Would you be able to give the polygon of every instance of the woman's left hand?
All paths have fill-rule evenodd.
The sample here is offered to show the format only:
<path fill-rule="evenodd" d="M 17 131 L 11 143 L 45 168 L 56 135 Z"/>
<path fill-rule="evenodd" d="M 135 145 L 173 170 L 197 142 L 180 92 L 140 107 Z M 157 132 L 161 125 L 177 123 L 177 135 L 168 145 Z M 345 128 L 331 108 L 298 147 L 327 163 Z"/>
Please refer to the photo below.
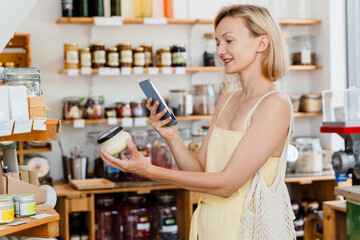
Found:
<path fill-rule="evenodd" d="M 106 164 L 111 167 L 119 169 L 124 172 L 129 172 L 133 173 L 147 177 L 149 177 L 144 175 L 146 175 L 146 171 L 151 167 L 151 163 L 139 152 L 132 140 L 128 139 L 127 140 L 127 146 L 131 153 L 131 158 L 129 159 L 126 158 L 123 153 L 119 153 L 120 159 L 114 157 L 107 152 L 103 149 L 99 149 L 100 155 L 100 156 L 105 163 Z"/>

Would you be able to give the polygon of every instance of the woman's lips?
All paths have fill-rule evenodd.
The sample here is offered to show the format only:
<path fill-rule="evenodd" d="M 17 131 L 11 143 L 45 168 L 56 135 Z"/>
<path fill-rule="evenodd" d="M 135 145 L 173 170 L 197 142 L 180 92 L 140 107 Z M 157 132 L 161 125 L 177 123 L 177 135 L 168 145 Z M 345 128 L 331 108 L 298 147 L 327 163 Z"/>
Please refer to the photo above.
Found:
<path fill-rule="evenodd" d="M 229 64 L 233 59 L 231 58 L 225 58 L 227 59 L 223 59 L 225 65 Z"/>

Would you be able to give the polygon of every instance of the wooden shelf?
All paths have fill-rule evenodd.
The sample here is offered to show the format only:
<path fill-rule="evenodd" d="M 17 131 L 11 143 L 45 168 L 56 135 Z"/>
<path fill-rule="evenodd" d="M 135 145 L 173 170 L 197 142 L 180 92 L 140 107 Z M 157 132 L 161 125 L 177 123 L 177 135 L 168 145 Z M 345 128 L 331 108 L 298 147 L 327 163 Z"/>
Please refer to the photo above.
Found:
<path fill-rule="evenodd" d="M 310 113 L 306 112 L 295 112 L 294 115 L 294 117 L 298 118 L 301 117 L 315 117 L 324 115 L 321 113 L 323 112 L 314 112 L 316 113 L 308 112 Z"/>
<path fill-rule="evenodd" d="M 323 66 L 317 65 L 292 65 L 288 68 L 291 70 L 296 71 L 311 71 L 316 70 L 323 69 Z"/>
<path fill-rule="evenodd" d="M 331 171 L 326 171 L 318 173 L 300 173 L 286 174 L 285 181 L 287 183 L 309 184 L 310 184 L 314 181 L 331 181 L 335 179 L 335 177 L 334 172 L 330 170 Z"/>
<path fill-rule="evenodd" d="M 60 122 L 59 120 L 55 119 L 47 119 L 46 122 L 46 131 L 36 131 L 32 130 L 31 132 L 27 133 L 17 134 L 13 134 L 8 136 L 4 136 L 0 137 L 0 141 L 53 141 L 57 139 L 57 135 Z"/>
<path fill-rule="evenodd" d="M 94 24 L 94 21 L 95 22 L 93 17 L 63 17 L 56 21 L 57 24 Z M 280 25 L 312 25 L 319 24 L 323 21 L 319 20 L 307 19 L 279 19 L 278 21 Z M 212 24 L 215 22 L 211 19 L 181 19 L 167 18 L 167 24 Z M 144 19 L 142 18 L 127 18 L 123 19 L 123 24 L 144 24 Z"/>
<path fill-rule="evenodd" d="M 32 154 L 42 152 L 47 152 L 52 150 L 51 145 L 49 147 L 41 148 L 36 148 L 24 149 L 22 150 L 22 154 Z M 3 151 L 0 151 L 0 155 L 1 157 L 3 153 L 1 152 Z M 20 152 L 19 150 L 16 151 L 18 155 Z"/>
<path fill-rule="evenodd" d="M 58 213 L 54 209 L 47 205 L 37 205 L 36 210 L 37 214 L 43 214 L 41 213 L 51 214 L 52 216 L 42 219 L 35 219 L 27 217 L 28 218 L 15 218 L 15 221 L 28 221 L 30 222 L 20 225 L 16 226 L 12 226 L 2 225 L 1 228 L 7 228 L 0 231 L 0 236 L 5 236 L 10 235 L 17 236 L 30 237 L 51 238 L 59 236 L 59 220 L 60 218 Z"/>

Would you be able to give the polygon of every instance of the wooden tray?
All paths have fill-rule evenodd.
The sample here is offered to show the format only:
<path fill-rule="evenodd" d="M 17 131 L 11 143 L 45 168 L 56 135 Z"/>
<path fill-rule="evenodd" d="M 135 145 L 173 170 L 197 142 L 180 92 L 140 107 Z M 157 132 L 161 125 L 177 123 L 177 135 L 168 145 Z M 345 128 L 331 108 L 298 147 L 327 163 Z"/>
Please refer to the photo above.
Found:
<path fill-rule="evenodd" d="M 78 190 L 82 190 L 99 189 L 104 189 L 113 188 L 115 187 L 115 183 L 104 178 L 99 178 L 95 179 L 89 179 L 75 180 L 71 180 L 70 183 L 71 186 Z"/>

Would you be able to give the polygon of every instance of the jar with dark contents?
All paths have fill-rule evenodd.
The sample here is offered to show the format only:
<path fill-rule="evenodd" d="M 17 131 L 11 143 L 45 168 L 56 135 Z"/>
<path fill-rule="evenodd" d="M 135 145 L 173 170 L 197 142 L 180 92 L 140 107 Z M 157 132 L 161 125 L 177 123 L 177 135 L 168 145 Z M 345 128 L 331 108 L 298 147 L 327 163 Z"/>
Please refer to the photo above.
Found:
<path fill-rule="evenodd" d="M 116 108 L 114 107 L 106 107 L 105 110 L 105 117 L 108 118 L 116 118 L 117 116 Z"/>
<path fill-rule="evenodd" d="M 175 240 L 178 239 L 178 230 L 177 213 L 177 209 L 176 205 L 174 201 L 174 196 L 166 193 L 164 194 L 158 195 L 157 200 L 158 198 L 158 203 L 156 209 L 157 226 L 155 226 L 156 230 L 155 229 L 157 239 Z"/>
<path fill-rule="evenodd" d="M 187 56 L 184 44 L 180 44 L 172 46 L 171 50 L 172 60 L 172 66 L 175 67 L 185 67 L 187 62 Z"/>
<path fill-rule="evenodd" d="M 132 115 L 134 117 L 143 117 L 144 115 L 144 111 L 143 106 L 141 101 L 137 101 L 135 102 L 131 102 L 130 107 L 131 105 Z"/>
<path fill-rule="evenodd" d="M 117 116 L 118 118 L 127 117 L 131 117 L 132 115 L 132 111 L 129 103 L 123 102 L 117 102 L 116 105 L 116 110 Z"/>
<path fill-rule="evenodd" d="M 140 46 L 144 48 L 145 58 L 145 67 L 153 67 L 154 63 L 153 65 L 153 54 L 152 45 L 141 45 L 143 46 Z"/>
<path fill-rule="evenodd" d="M 203 54 L 203 60 L 204 66 L 215 66 L 216 64 L 216 59 L 215 61 L 216 53 L 216 45 L 214 39 L 214 34 L 212 33 L 205 33 L 204 36 L 206 40 L 205 44 L 206 48 Z"/>
<path fill-rule="evenodd" d="M 144 67 L 145 65 L 145 55 L 144 48 L 142 47 L 137 47 L 139 48 L 135 48 L 133 51 L 134 67 Z"/>
<path fill-rule="evenodd" d="M 159 49 L 156 54 L 156 62 L 158 67 L 171 67 L 172 62 L 172 58 L 170 50 L 170 48 L 162 48 L 164 49 Z"/>
<path fill-rule="evenodd" d="M 105 67 L 106 59 L 105 45 L 102 43 L 95 43 L 91 45 L 90 50 L 91 48 L 92 64 L 92 68 L 94 68 Z"/>
<path fill-rule="evenodd" d="M 314 37 L 310 36 L 296 36 L 292 38 L 291 47 L 291 55 L 292 65 L 316 65 L 316 61 L 315 44 Z"/>
<path fill-rule="evenodd" d="M 119 52 L 120 66 L 121 67 L 132 67 L 133 60 L 133 56 L 131 44 L 129 43 L 124 43 L 117 45 L 117 47 Z"/>
<path fill-rule="evenodd" d="M 103 117 L 103 108 L 104 100 L 103 96 L 92 96 L 94 97 L 89 97 L 89 98 L 85 100 L 84 104 L 82 104 L 83 108 L 83 115 L 84 119 L 99 119 Z"/>
<path fill-rule="evenodd" d="M 79 50 L 80 62 L 80 67 L 91 67 L 92 63 L 91 58 L 90 48 L 83 48 Z"/>
<path fill-rule="evenodd" d="M 193 92 L 192 91 L 193 99 L 193 114 L 196 115 L 210 115 L 214 114 L 215 111 L 216 97 L 215 91 L 213 85 L 194 85 Z"/>
<path fill-rule="evenodd" d="M 160 135 L 155 131 L 151 131 L 149 137 L 150 142 L 151 140 L 151 160 L 152 164 L 161 167 L 170 169 L 175 168 L 177 167 L 173 165 L 173 158 L 170 150 L 164 139 L 160 137 Z"/>
<path fill-rule="evenodd" d="M 119 55 L 118 51 L 116 47 L 112 48 L 107 49 L 106 54 L 106 66 L 109 67 L 118 68 L 119 66 Z"/>
<path fill-rule="evenodd" d="M 131 195 L 126 198 L 126 203 L 125 201 L 123 209 L 124 225 L 124 239 L 131 240 L 146 240 L 150 239 L 150 230 L 151 226 L 150 217 L 150 212 L 144 203 L 145 197 L 138 195 Z"/>
<path fill-rule="evenodd" d="M 80 99 L 76 97 L 70 97 L 65 99 L 64 99 L 63 118 L 71 120 L 72 119 L 82 119 L 83 117 L 83 112 L 80 106 Z"/>
<path fill-rule="evenodd" d="M 112 240 L 112 224 L 113 226 L 112 220 L 113 216 L 112 215 L 112 211 L 114 204 L 114 199 L 111 197 L 102 197 L 97 199 L 96 203 L 95 214 L 95 234 L 96 240 Z"/>

